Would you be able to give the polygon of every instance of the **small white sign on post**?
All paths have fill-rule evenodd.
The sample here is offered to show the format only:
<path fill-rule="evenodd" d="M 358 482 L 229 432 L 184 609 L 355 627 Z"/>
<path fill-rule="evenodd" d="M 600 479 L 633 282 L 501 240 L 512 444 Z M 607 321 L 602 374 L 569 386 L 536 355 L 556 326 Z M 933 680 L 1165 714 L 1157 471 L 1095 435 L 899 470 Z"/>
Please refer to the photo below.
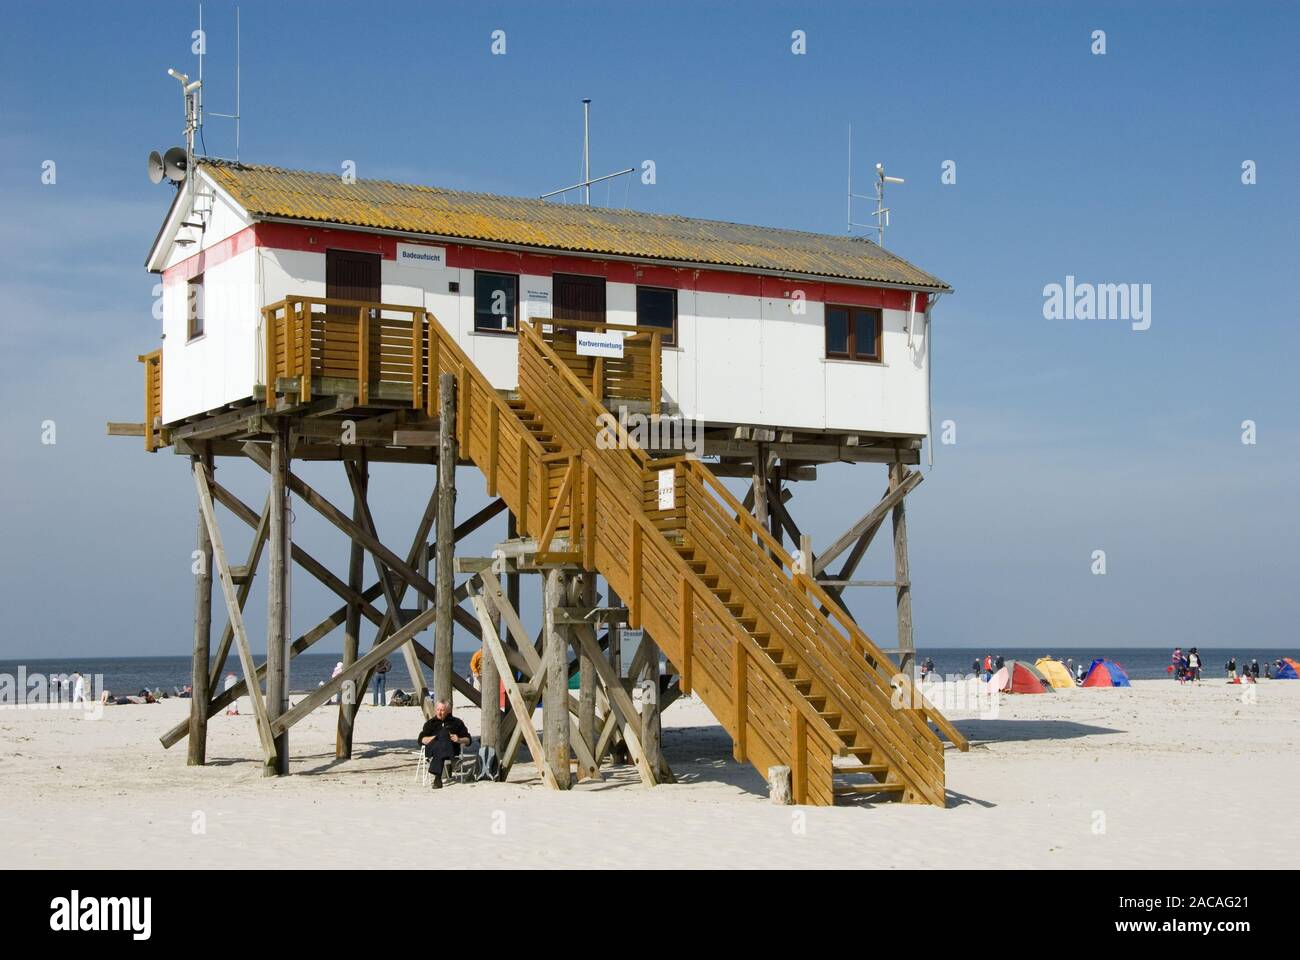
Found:
<path fill-rule="evenodd" d="M 624 354 L 624 331 L 608 331 L 602 332 L 576 331 L 576 351 L 578 355 L 611 358 L 622 358 Z"/>
<path fill-rule="evenodd" d="M 675 504 L 675 470 L 670 468 L 658 471 L 658 510 L 671 510 Z"/>
<path fill-rule="evenodd" d="M 398 264 L 416 266 L 429 269 L 447 267 L 447 252 L 445 247 L 422 244 L 415 244 L 398 242 L 396 246 L 396 254 L 395 259 Z"/>

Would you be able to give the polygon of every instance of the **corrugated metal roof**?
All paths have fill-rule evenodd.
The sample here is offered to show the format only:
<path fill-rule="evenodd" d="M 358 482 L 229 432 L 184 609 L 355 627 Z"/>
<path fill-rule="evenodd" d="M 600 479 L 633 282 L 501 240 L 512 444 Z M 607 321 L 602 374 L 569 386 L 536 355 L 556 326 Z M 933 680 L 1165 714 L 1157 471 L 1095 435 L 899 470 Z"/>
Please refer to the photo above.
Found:
<path fill-rule="evenodd" d="M 285 218 L 598 255 L 607 255 L 800 274 L 855 281 L 870 281 L 947 291 L 946 283 L 865 239 L 624 210 L 592 207 L 375 180 L 344 181 L 339 175 L 288 170 L 277 167 L 205 160 L 202 169 L 255 218 Z"/>

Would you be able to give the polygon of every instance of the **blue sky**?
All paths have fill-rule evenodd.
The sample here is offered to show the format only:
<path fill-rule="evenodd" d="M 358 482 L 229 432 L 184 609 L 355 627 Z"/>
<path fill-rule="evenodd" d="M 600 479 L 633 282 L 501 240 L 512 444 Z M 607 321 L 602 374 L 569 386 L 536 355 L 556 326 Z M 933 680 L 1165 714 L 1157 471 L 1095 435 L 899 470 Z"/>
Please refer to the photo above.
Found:
<path fill-rule="evenodd" d="M 243 9 L 243 159 L 326 171 L 355 160 L 359 175 L 532 196 L 579 179 L 582 96 L 593 97 L 593 171 L 656 161 L 657 184 L 626 187 L 629 207 L 837 233 L 845 229 L 846 128 L 852 122 L 861 187 L 877 159 L 908 181 L 893 193 L 889 246 L 955 286 L 936 311 L 934 421 L 955 420 L 958 443 L 942 447 L 909 508 L 917 643 L 922 646 L 1300 646 L 1298 453 L 1295 297 L 1298 210 L 1295 11 L 1283 4 L 569 4 L 246 3 Z M 180 96 L 167 66 L 197 72 L 188 48 L 198 5 L 51 3 L 11 9 L 0 44 L 0 412 L 5 528 L 0 544 L 1 657 L 189 652 L 194 502 L 184 460 L 104 436 L 104 421 L 139 419 L 141 377 L 134 356 L 156 345 L 150 278 L 141 265 L 170 197 L 144 177 L 146 153 L 179 142 Z M 1065 280 L 1152 285 L 1152 328 L 1136 333 L 1123 321 L 1044 320 L 1042 287 Z M 798 520 L 823 543 L 879 497 L 883 467 L 832 468 L 791 502 Z M 207 110 L 233 112 L 233 4 L 208 1 Z M 402 545 L 428 490 L 411 470 L 376 471 L 380 531 Z M 340 570 L 346 544 L 300 509 L 295 538 Z M 336 604 L 303 579 L 295 583 L 295 628 L 303 630 Z M 881 595 L 853 601 L 870 633 L 892 647 L 893 612 Z M 233 126 L 212 118 L 204 131 L 209 153 L 233 155 Z M 222 478 L 259 504 L 265 488 L 251 471 L 231 464 Z M 342 500 L 342 477 L 308 467 L 306 478 Z M 463 514 L 482 503 L 480 479 L 464 472 Z M 886 577 L 891 562 L 880 543 L 861 575 Z M 243 554 L 245 534 L 227 520 L 232 554 Z M 1257 421 L 1258 444 L 1241 444 L 1242 420 Z M 1095 549 L 1107 551 L 1107 575 L 1090 573 Z M 490 34 L 505 30 L 507 54 L 492 56 Z M 791 54 L 793 30 L 807 32 L 807 54 Z M 1106 31 L 1106 55 L 1090 53 L 1092 31 Z M 1244 160 L 1257 163 L 1258 184 L 1240 183 Z M 623 182 L 592 202 L 623 204 Z M 939 182 L 944 160 L 956 162 L 957 184 Z M 56 422 L 57 444 L 41 444 L 43 421 Z M 57 163 L 57 183 L 41 184 L 44 161 Z"/>

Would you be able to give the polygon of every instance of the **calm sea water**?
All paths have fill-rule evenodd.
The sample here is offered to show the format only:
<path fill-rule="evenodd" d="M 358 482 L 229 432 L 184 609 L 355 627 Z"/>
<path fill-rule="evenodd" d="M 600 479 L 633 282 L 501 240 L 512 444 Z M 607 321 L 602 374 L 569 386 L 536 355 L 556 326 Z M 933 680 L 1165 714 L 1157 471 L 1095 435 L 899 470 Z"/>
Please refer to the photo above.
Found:
<path fill-rule="evenodd" d="M 78 671 L 93 678 L 102 675 L 104 687 L 116 694 L 136 694 L 142 689 L 170 691 L 190 681 L 190 657 L 170 657 L 143 657 L 0 660 L 0 673 L 17 677 L 22 666 L 29 677 L 39 673 L 49 677 Z M 918 658 L 932 657 L 939 674 L 969 673 L 974 660 L 987 654 L 1033 661 L 1044 655 L 1090 664 L 1095 657 L 1105 657 L 1121 664 L 1133 679 L 1166 678 L 1171 648 L 1010 648 L 996 649 L 919 647 Z M 339 657 L 333 654 L 304 654 L 292 659 L 290 667 L 291 692 L 302 693 L 315 689 L 321 681 L 328 680 Z M 1199 648 L 1207 676 L 1221 676 L 1226 659 L 1234 655 L 1239 665 L 1257 657 L 1262 665 L 1283 656 L 1296 656 L 1294 649 L 1236 648 Z M 392 657 L 393 669 L 388 678 L 388 692 L 411 687 L 401 655 Z M 463 676 L 468 674 L 471 651 L 457 650 L 454 654 L 454 669 Z M 225 671 L 243 677 L 237 659 L 231 659 Z"/>
<path fill-rule="evenodd" d="M 70 675 L 76 670 L 88 677 L 103 676 L 103 688 L 119 695 L 137 694 L 141 689 L 171 691 L 189 682 L 191 675 L 191 658 L 179 657 L 143 657 L 0 660 L 0 674 L 18 675 L 19 667 L 25 667 L 28 678 L 38 673 L 47 677 Z M 341 659 L 338 655 L 305 653 L 291 659 L 290 668 L 290 688 L 292 693 L 304 693 L 316 688 L 319 683 L 329 679 L 336 663 Z M 404 661 L 400 654 L 392 657 L 393 669 L 388 675 L 387 692 L 411 687 Z M 457 673 L 467 676 L 472 651 L 453 651 L 453 666 Z M 232 672 L 241 679 L 243 675 L 237 657 L 233 655 L 222 674 Z M 255 657 L 259 666 L 265 658 Z M 96 694 L 99 689 L 96 679 Z"/>

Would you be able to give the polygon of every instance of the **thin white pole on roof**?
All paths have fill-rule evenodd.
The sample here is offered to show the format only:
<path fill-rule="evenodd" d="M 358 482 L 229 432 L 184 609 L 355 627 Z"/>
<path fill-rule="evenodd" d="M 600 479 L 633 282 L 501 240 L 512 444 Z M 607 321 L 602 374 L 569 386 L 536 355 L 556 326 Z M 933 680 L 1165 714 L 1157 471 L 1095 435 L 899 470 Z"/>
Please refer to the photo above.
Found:
<path fill-rule="evenodd" d="M 590 205 L 590 165 L 589 142 L 589 113 L 591 98 L 584 98 L 582 102 L 584 110 L 584 133 L 583 156 L 584 204 Z"/>
<path fill-rule="evenodd" d="M 590 172 L 590 150 L 589 146 L 590 122 L 590 97 L 582 100 L 584 111 L 584 121 L 582 163 L 582 180 L 577 184 L 542 194 L 539 199 L 546 199 L 558 195 L 565 195 L 571 191 L 582 187 L 584 198 L 584 205 L 590 205 L 590 186 L 595 183 L 610 179 L 614 177 L 626 175 L 634 172 L 636 168 L 630 167 L 611 174 L 593 178 Z"/>

